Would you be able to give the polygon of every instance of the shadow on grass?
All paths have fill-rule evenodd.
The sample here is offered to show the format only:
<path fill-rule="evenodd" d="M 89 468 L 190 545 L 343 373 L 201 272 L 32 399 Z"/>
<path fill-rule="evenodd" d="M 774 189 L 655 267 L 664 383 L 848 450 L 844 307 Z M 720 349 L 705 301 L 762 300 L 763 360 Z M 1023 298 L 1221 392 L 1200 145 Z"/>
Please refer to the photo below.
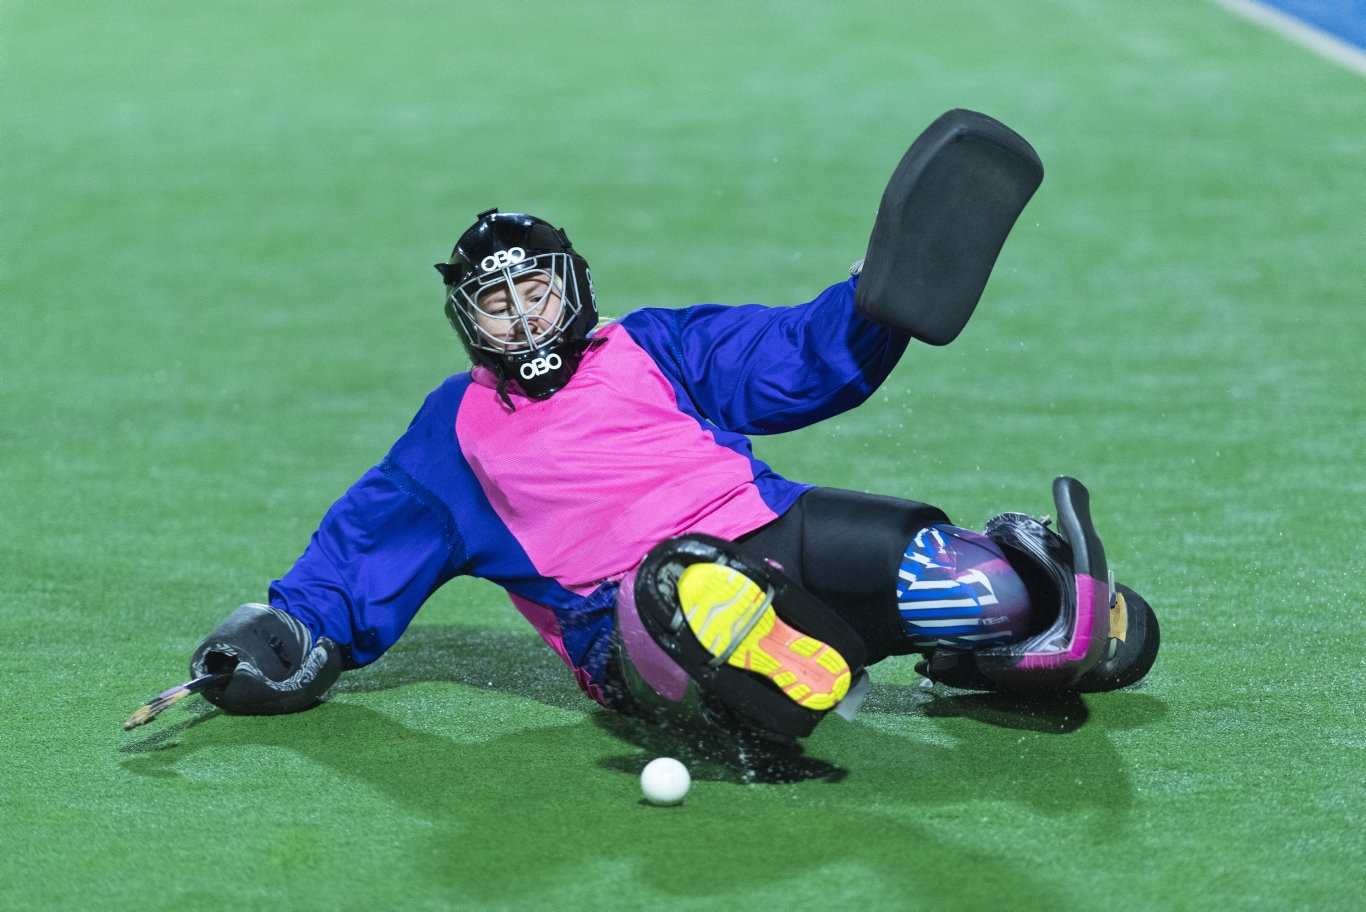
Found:
<path fill-rule="evenodd" d="M 375 692 L 427 682 L 446 682 L 519 696 L 562 709 L 583 709 L 590 705 L 565 664 L 535 634 L 460 625 L 428 625 L 412 625 L 399 642 L 375 663 L 343 674 L 331 694 Z"/>
<path fill-rule="evenodd" d="M 833 763 L 808 755 L 800 745 L 781 748 L 737 741 L 729 734 L 718 729 L 684 728 L 666 721 L 654 722 L 604 711 L 593 717 L 595 723 L 613 738 L 633 744 L 638 749 L 631 754 L 606 757 L 597 762 L 601 768 L 638 776 L 650 759 L 660 756 L 672 756 L 687 765 L 694 780 L 731 782 L 737 784 L 788 784 L 818 780 L 840 783 L 848 774 L 848 770 Z"/>
<path fill-rule="evenodd" d="M 404 830 L 419 875 L 452 897 L 516 906 L 612 871 L 604 895 L 614 895 L 625 886 L 689 900 L 772 893 L 785 882 L 798 892 L 815 871 L 832 871 L 910 897 L 926 895 L 926 872 L 955 869 L 991 858 L 974 877 L 932 884 L 946 907 L 986 907 L 1006 896 L 1018 907 L 1064 903 L 1028 859 L 1027 844 L 1013 858 L 982 850 L 983 829 L 1033 834 L 1054 817 L 1079 839 L 1120 840 L 1134 789 L 1107 732 L 1150 724 L 1165 712 L 1160 702 L 1134 691 L 1047 706 L 894 685 L 877 686 L 864 714 L 851 723 L 831 717 L 807 743 L 817 781 L 757 788 L 663 730 L 598 709 L 577 691 L 562 664 L 532 637 L 452 626 L 416 627 L 381 663 L 346 675 L 336 694 L 369 693 L 426 682 L 449 682 L 584 711 L 586 718 L 487 737 L 471 715 L 468 738 L 420 731 L 371 708 L 336 698 L 309 712 L 288 717 L 232 717 L 200 707 L 197 715 L 124 747 L 123 769 L 140 777 L 177 778 L 186 764 L 242 765 L 244 777 L 263 748 L 284 750 L 305 758 L 316 768 L 308 789 L 316 798 L 348 794 L 356 780 L 385 797 L 397 814 L 422 823 Z M 652 755 L 681 755 L 700 784 L 680 809 L 642 807 L 636 776 Z M 777 835 L 807 833 L 816 822 L 838 850 L 816 865 Z M 281 782 L 282 793 L 301 787 Z"/>

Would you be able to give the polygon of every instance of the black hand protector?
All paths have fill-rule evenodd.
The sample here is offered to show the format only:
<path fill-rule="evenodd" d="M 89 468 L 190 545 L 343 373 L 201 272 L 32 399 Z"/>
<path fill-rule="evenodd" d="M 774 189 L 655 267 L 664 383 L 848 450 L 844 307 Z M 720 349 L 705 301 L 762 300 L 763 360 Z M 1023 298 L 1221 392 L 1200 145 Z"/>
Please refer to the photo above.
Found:
<path fill-rule="evenodd" d="M 340 675 L 343 659 L 340 647 L 326 636 L 314 643 L 308 629 L 295 618 L 278 609 L 258 604 L 245 604 L 236 609 L 198 646 L 191 659 L 190 669 L 193 676 L 232 670 L 231 678 L 207 688 L 202 695 L 219 708 L 233 714 L 266 715 L 296 712 L 314 706 Z"/>
<path fill-rule="evenodd" d="M 948 344 L 963 329 L 978 303 L 1009 231 L 1044 177 L 1042 165 L 1035 150 L 1013 130 L 981 113 L 953 109 L 940 117 L 916 139 L 895 170 L 880 201 L 854 300 L 863 315 L 934 345 Z"/>

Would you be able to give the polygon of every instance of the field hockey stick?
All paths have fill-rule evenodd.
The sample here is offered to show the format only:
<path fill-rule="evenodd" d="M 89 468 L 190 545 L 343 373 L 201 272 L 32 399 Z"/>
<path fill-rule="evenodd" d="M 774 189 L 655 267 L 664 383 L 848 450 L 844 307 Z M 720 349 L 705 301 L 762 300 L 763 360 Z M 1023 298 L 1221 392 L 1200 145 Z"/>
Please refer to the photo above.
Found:
<path fill-rule="evenodd" d="M 229 670 L 204 675 L 165 691 L 142 706 L 130 716 L 123 726 L 124 730 L 129 730 L 152 721 L 165 710 L 189 695 L 200 692 L 210 685 L 228 678 L 233 673 Z"/>

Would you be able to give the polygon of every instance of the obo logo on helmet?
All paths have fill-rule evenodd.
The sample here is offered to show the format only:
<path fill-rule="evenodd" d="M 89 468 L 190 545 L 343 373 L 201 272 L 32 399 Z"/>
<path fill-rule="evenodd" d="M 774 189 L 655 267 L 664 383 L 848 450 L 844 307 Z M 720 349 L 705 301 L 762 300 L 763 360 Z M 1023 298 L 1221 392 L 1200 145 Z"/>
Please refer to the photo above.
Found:
<path fill-rule="evenodd" d="M 520 247 L 512 247 L 505 251 L 497 251 L 483 258 L 480 262 L 480 269 L 487 272 L 505 268 L 523 262 L 526 258 L 526 251 Z"/>
<path fill-rule="evenodd" d="M 523 380 L 530 380 L 561 368 L 563 364 L 560 355 L 553 353 L 543 357 L 538 357 L 521 365 L 519 369 L 519 374 Z"/>

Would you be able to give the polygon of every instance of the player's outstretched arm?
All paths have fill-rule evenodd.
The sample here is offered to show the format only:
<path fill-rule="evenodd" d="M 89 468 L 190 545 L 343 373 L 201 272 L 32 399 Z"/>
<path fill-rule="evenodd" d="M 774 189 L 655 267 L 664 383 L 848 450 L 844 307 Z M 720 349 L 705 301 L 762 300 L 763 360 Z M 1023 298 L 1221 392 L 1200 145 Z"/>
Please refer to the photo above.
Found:
<path fill-rule="evenodd" d="M 232 671 L 223 682 L 215 682 L 203 691 L 203 696 L 218 707 L 235 714 L 266 715 L 296 712 L 314 706 L 341 673 L 343 661 L 340 647 L 325 635 L 316 640 L 302 622 L 281 610 L 261 604 L 244 604 L 232 612 L 196 649 L 189 665 L 194 676 Z"/>

